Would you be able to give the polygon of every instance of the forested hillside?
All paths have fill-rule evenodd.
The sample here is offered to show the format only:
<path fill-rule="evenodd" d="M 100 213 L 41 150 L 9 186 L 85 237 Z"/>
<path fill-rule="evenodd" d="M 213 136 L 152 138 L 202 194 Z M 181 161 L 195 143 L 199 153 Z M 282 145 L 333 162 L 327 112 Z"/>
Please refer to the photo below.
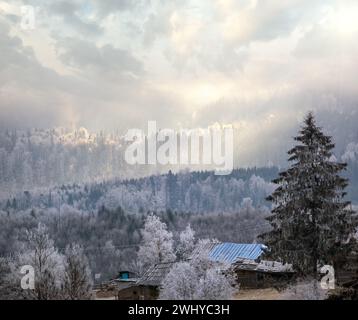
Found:
<path fill-rule="evenodd" d="M 267 190 L 268 186 L 263 186 L 264 182 L 252 176 L 256 175 L 268 182 L 277 174 L 277 169 L 265 168 L 258 170 L 237 170 L 227 177 L 217 177 L 209 173 L 181 174 L 167 178 L 157 174 L 169 172 L 170 167 L 160 166 L 130 166 L 124 160 L 124 151 L 127 144 L 119 133 L 106 134 L 102 132 L 97 134 L 90 133 L 85 129 L 69 130 L 63 129 L 45 130 L 33 129 L 28 131 L 12 130 L 0 130 L 0 201 L 18 193 L 26 192 L 26 202 L 30 194 L 32 201 L 41 201 L 32 198 L 43 191 L 42 201 L 47 207 L 60 193 L 61 203 L 81 202 L 85 197 L 86 203 L 76 204 L 87 208 L 94 208 L 100 198 L 113 208 L 119 204 L 131 211 L 137 211 L 142 203 L 143 208 L 156 209 L 172 208 L 181 210 L 210 211 L 235 209 L 232 198 L 251 197 L 255 203 L 262 198 L 262 194 L 253 194 L 254 188 Z M 347 177 L 352 181 L 348 193 L 353 202 L 358 202 L 358 148 L 356 143 L 349 143 L 337 157 L 349 163 Z M 154 175 L 150 178 L 120 182 L 124 179 L 144 177 Z M 220 204 L 215 202 L 219 194 L 227 199 Z M 172 167 L 172 172 L 181 172 L 182 168 Z M 129 199 L 136 199 L 135 204 Z M 251 183 L 247 181 L 252 177 Z"/>
<path fill-rule="evenodd" d="M 83 128 L 73 131 L 63 129 L 41 130 L 36 129 L 25 131 L 13 130 L 0 132 L 0 188 L 3 192 L 36 187 L 44 187 L 60 185 L 64 183 L 68 184 L 76 182 L 86 182 L 111 178 L 115 176 L 121 177 L 123 173 L 122 139 L 119 135 L 89 134 L 86 129 Z"/>
<path fill-rule="evenodd" d="M 190 223 L 199 238 L 215 238 L 223 241 L 252 242 L 260 232 L 267 229 L 267 224 L 264 219 L 269 212 L 265 198 L 275 188 L 269 181 L 277 174 L 278 168 L 269 169 L 246 169 L 236 170 L 229 176 L 215 176 L 213 172 L 200 172 L 159 175 L 141 179 L 123 180 L 114 180 L 106 182 L 80 185 L 76 184 L 52 188 L 45 193 L 38 191 L 26 191 L 1 202 L 0 221 L 0 255 L 7 256 L 19 251 L 23 247 L 25 231 L 33 229 L 40 223 L 45 224 L 60 251 L 71 243 L 77 243 L 83 246 L 93 273 L 101 273 L 107 279 L 114 275 L 120 268 L 131 267 L 135 260 L 137 249 L 141 241 L 140 230 L 148 213 L 155 211 L 173 232 L 175 237 Z"/>
<path fill-rule="evenodd" d="M 123 180 L 117 179 L 99 183 L 63 185 L 59 187 L 50 188 L 44 192 L 37 190 L 28 190 L 19 192 L 13 196 L 0 202 L 1 208 L 7 212 L 14 212 L 34 208 L 61 210 L 62 206 L 70 206 L 79 210 L 96 211 L 103 206 L 110 209 L 122 208 L 129 213 L 134 213 L 150 211 L 163 211 L 169 209 L 176 211 L 202 213 L 235 212 L 240 208 L 245 198 L 250 198 L 254 206 L 261 206 L 266 204 L 265 197 L 273 190 L 274 185 L 270 182 L 278 172 L 278 168 L 263 168 L 261 169 L 242 169 L 234 170 L 231 175 L 223 176 L 217 176 L 212 172 L 185 172 L 174 174 L 170 171 L 165 175 L 157 175 L 139 179 Z"/>
<path fill-rule="evenodd" d="M 93 274 L 102 273 L 102 279 L 109 279 L 121 268 L 135 269 L 137 251 L 142 239 L 140 231 L 149 212 L 155 212 L 166 224 L 175 237 L 190 223 L 198 238 L 215 238 L 221 241 L 244 242 L 253 243 L 259 234 L 269 229 L 269 225 L 265 220 L 270 210 L 270 205 L 265 199 L 276 187 L 271 181 L 277 176 L 280 169 L 276 167 L 241 169 L 236 169 L 228 176 L 216 176 L 213 171 L 201 171 L 191 172 L 186 170 L 175 173 L 170 171 L 166 174 L 156 174 L 141 178 L 124 179 L 119 173 L 126 167 L 121 166 L 121 136 L 89 135 L 85 128 L 75 132 L 57 131 L 34 131 L 20 134 L 16 131 L 0 134 L 0 165 L 2 192 L 0 203 L 0 256 L 8 256 L 20 251 L 26 242 L 25 238 L 26 230 L 33 230 L 40 223 L 46 226 L 57 247 L 62 252 L 70 243 L 77 243 L 83 247 Z M 348 199 L 358 202 L 358 147 L 354 144 L 349 144 L 341 158 L 349 164 L 345 175 L 350 178 L 351 183 L 348 190 Z M 131 169 L 138 174 L 145 176 L 145 172 L 136 171 L 137 167 Z"/>

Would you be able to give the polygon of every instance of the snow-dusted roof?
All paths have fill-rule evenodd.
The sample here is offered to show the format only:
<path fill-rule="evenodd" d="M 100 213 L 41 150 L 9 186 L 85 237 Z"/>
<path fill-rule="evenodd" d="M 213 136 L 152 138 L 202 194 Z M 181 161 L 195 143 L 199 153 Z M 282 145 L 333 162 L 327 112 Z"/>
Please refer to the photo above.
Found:
<path fill-rule="evenodd" d="M 254 260 L 258 259 L 263 253 L 266 247 L 262 244 L 249 244 L 231 243 L 209 242 L 196 247 L 194 251 L 191 256 L 191 260 L 200 255 L 206 256 L 212 261 L 216 262 L 220 262 L 224 263 L 231 264 L 235 262 L 239 259 L 243 259 Z"/>
<path fill-rule="evenodd" d="M 167 262 L 163 263 L 159 263 L 153 266 L 146 271 L 142 277 L 138 280 L 137 284 L 141 285 L 154 286 L 159 286 L 171 269 L 175 262 Z"/>
<path fill-rule="evenodd" d="M 259 262 L 257 262 L 250 260 L 242 259 L 244 260 L 238 260 L 235 264 L 235 269 L 246 270 L 261 272 L 279 273 L 286 272 L 293 272 L 293 268 L 291 264 L 283 264 L 279 262 L 273 261 L 267 261 L 263 260 Z"/>
<path fill-rule="evenodd" d="M 210 251 L 208 256 L 210 260 L 215 261 L 233 264 L 232 263 L 236 262 L 239 258 L 244 259 L 255 260 L 259 258 L 264 252 L 265 246 L 261 244 L 250 244 L 228 243 L 218 243 Z"/>

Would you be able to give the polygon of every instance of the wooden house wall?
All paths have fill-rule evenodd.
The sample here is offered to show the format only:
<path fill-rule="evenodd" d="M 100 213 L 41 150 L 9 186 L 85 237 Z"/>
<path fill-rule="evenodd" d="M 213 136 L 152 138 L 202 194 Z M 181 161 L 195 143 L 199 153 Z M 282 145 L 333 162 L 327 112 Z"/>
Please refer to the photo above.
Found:
<path fill-rule="evenodd" d="M 277 273 L 261 272 L 249 270 L 236 270 L 237 277 L 237 281 L 240 285 L 241 288 L 248 289 L 261 289 L 274 287 L 283 286 L 287 285 L 294 275 L 290 273 Z"/>
<path fill-rule="evenodd" d="M 343 262 L 340 262 L 335 265 L 335 271 L 336 285 L 341 286 L 354 280 L 358 279 L 358 253 L 354 253 L 344 259 Z"/>
<path fill-rule="evenodd" d="M 158 290 L 156 287 L 139 285 L 135 285 L 118 291 L 117 298 L 119 300 L 154 300 L 158 298 Z"/>

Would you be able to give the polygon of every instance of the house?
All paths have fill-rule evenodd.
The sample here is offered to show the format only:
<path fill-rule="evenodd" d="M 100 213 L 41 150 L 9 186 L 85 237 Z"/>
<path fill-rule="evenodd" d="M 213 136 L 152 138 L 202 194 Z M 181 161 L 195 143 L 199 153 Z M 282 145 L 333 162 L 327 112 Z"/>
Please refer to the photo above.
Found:
<path fill-rule="evenodd" d="M 127 281 L 125 280 L 137 279 L 138 277 L 138 276 L 135 272 L 129 271 L 121 271 L 117 274 L 119 275 L 114 279 L 116 280 Z"/>
<path fill-rule="evenodd" d="M 119 300 L 154 300 L 158 298 L 158 291 L 157 287 L 138 284 L 137 283 L 117 291 L 117 297 L 115 297 Z"/>
<path fill-rule="evenodd" d="M 157 299 L 159 294 L 158 288 L 159 288 L 166 275 L 167 275 L 175 263 L 176 262 L 165 262 L 163 263 L 159 263 L 153 266 L 147 270 L 141 278 L 136 281 L 133 285 L 118 292 L 118 299 L 123 300 L 150 300 Z"/>
<path fill-rule="evenodd" d="M 237 276 L 237 280 L 239 283 L 241 288 L 252 289 L 259 289 L 274 287 L 278 287 L 287 285 L 293 278 L 295 273 L 294 272 L 291 265 L 273 261 L 257 260 L 238 259 L 234 264 L 232 268 Z"/>
<path fill-rule="evenodd" d="M 356 243 L 352 251 L 349 255 L 344 257 L 340 257 L 340 260 L 336 261 L 335 272 L 336 284 L 343 287 L 354 287 L 358 288 L 358 246 Z"/>
<path fill-rule="evenodd" d="M 224 268 L 230 270 L 235 273 L 238 282 L 241 288 L 266 288 L 286 284 L 289 280 L 293 278 L 294 273 L 291 265 L 284 265 L 278 262 L 262 260 L 263 253 L 267 248 L 264 244 L 219 243 L 209 243 L 200 248 L 196 249 L 193 254 L 193 258 L 201 254 L 207 255 L 210 261 L 221 263 Z"/>
<path fill-rule="evenodd" d="M 96 295 L 101 298 L 117 296 L 117 292 L 125 290 L 134 286 L 138 280 L 138 275 L 134 272 L 125 270 L 123 271 L 119 271 L 117 277 L 114 278 L 109 281 L 101 283 L 99 286 L 96 286 L 97 292 L 96 290 Z"/>
<path fill-rule="evenodd" d="M 284 265 L 278 262 L 266 261 L 261 259 L 266 247 L 262 244 L 246 244 L 230 243 L 208 242 L 202 244 L 195 249 L 188 260 L 190 260 L 202 257 L 206 258 L 214 264 L 219 264 L 224 272 L 233 272 L 236 274 L 238 283 L 242 288 L 263 288 L 277 286 L 286 282 L 293 277 L 294 273 L 291 265 Z M 143 276 L 130 286 L 118 291 L 118 299 L 155 299 L 158 295 L 158 289 L 168 273 L 177 261 L 158 263 L 147 270 Z"/>

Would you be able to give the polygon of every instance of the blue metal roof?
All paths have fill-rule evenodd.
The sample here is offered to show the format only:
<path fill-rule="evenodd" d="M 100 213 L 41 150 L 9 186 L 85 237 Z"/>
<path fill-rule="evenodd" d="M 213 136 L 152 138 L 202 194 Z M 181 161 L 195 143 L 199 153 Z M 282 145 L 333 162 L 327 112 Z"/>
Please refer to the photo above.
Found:
<path fill-rule="evenodd" d="M 249 244 L 227 243 L 219 243 L 212 248 L 209 253 L 209 260 L 230 263 L 234 263 L 238 258 L 246 259 L 255 260 L 260 257 L 264 250 L 265 246 L 261 244 Z"/>

